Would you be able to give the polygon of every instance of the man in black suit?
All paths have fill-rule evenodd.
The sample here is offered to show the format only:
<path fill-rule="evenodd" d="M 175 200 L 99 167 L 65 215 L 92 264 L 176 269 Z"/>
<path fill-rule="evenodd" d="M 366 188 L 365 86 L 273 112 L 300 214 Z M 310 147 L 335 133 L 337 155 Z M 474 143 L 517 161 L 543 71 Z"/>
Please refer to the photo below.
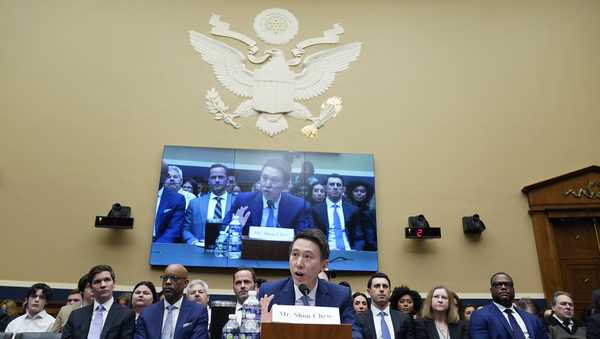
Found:
<path fill-rule="evenodd" d="M 331 174 L 328 178 L 325 186 L 326 192 L 326 198 L 323 202 L 316 204 L 312 207 L 312 214 L 315 228 L 319 228 L 327 237 L 330 248 L 340 250 L 364 250 L 365 246 L 364 231 L 364 225 L 360 225 L 360 215 L 357 207 L 349 203 L 342 200 L 344 189 L 344 185 L 342 177 L 336 174 Z"/>
<path fill-rule="evenodd" d="M 389 301 L 391 294 L 390 285 L 391 285 L 389 277 L 384 273 L 378 272 L 369 278 L 367 285 L 371 300 L 371 307 L 365 312 L 361 314 L 357 314 L 357 320 L 361 326 L 361 330 L 363 339 L 375 339 L 379 338 L 386 339 L 410 339 L 414 338 L 414 327 L 411 318 L 406 314 L 391 309 Z"/>
<path fill-rule="evenodd" d="M 134 325 L 135 321 L 135 314 L 131 309 L 114 302 L 113 293 L 115 281 L 115 274 L 111 267 L 107 265 L 97 265 L 92 268 L 88 274 L 94 298 L 94 304 L 72 311 L 64 328 L 62 338 L 65 339 L 129 339 L 133 338 Z"/>

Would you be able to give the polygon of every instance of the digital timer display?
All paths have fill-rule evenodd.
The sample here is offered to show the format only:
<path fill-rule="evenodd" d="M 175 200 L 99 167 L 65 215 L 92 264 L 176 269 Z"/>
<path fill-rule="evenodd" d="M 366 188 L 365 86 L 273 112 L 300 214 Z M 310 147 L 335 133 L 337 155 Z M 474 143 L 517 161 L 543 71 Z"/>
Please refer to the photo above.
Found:
<path fill-rule="evenodd" d="M 429 227 L 425 228 L 417 227 L 406 227 L 405 230 L 405 237 L 408 239 L 418 239 L 437 238 L 441 238 L 441 228 L 437 227 Z"/>

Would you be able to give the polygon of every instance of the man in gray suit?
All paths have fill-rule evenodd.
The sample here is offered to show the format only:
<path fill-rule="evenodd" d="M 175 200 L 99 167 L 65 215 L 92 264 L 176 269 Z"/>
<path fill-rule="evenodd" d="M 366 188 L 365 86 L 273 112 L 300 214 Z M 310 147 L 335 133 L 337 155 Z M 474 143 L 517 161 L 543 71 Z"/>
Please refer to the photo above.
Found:
<path fill-rule="evenodd" d="M 184 241 L 188 244 L 203 247 L 205 242 L 205 226 L 207 222 L 211 222 L 220 223 L 230 208 L 234 199 L 233 195 L 226 191 L 227 179 L 227 168 L 221 164 L 213 164 L 209 169 L 208 184 L 210 192 L 199 197 L 191 200 L 185 214 L 183 237 Z"/>

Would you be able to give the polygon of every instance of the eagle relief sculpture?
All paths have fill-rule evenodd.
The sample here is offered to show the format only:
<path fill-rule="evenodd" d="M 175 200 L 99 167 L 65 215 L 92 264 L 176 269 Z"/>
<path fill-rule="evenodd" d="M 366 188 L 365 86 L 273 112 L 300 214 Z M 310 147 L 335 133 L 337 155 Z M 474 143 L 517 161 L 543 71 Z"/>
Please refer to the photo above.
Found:
<path fill-rule="evenodd" d="M 259 130 L 272 137 L 288 129 L 287 116 L 312 121 L 301 130 L 308 137 L 315 138 L 318 129 L 335 116 L 341 109 L 341 100 L 338 96 L 327 99 L 321 106 L 320 116 L 313 116 L 301 102 L 322 95 L 334 82 L 336 73 L 346 70 L 351 62 L 357 59 L 361 50 L 361 42 L 355 42 L 324 50 L 304 57 L 307 48 L 321 44 L 337 44 L 340 36 L 344 31 L 340 24 L 334 24 L 332 29 L 323 32 L 323 36 L 302 41 L 291 50 L 291 59 L 286 59 L 286 54 L 280 48 L 265 49 L 261 56 L 256 41 L 241 33 L 230 30 L 230 25 L 213 14 L 209 20 L 212 35 L 237 39 L 249 47 L 246 54 L 227 44 L 197 32 L 190 30 L 190 41 L 195 50 L 200 53 L 202 59 L 211 65 L 220 84 L 234 94 L 245 98 L 233 113 L 227 113 L 228 108 L 214 88 L 208 90 L 206 97 L 207 108 L 216 120 L 221 120 L 235 128 L 239 128 L 236 118 L 258 115 L 256 125 Z M 291 41 L 298 33 L 298 22 L 294 15 L 286 10 L 274 8 L 259 13 L 254 20 L 254 28 L 258 37 L 269 45 L 282 45 Z M 248 69 L 247 64 L 256 65 L 255 69 Z"/>

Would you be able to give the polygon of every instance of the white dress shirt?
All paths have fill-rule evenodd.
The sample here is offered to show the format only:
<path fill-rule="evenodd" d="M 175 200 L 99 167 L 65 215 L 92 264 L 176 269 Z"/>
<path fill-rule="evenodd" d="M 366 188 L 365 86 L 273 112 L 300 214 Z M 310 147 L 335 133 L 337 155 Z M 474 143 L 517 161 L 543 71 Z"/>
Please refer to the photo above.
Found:
<path fill-rule="evenodd" d="M 35 332 L 48 332 L 50 328 L 53 324 L 55 320 L 55 318 L 51 316 L 44 310 L 31 317 L 28 312 L 16 318 L 10 322 L 6 328 L 5 332 L 10 333 Z"/>
<path fill-rule="evenodd" d="M 194 194 L 189 192 L 182 189 L 179 189 L 178 193 L 184 196 L 186 203 L 186 210 L 188 206 L 190 201 L 196 197 Z"/>
<path fill-rule="evenodd" d="M 103 315 L 102 313 L 103 317 L 102 326 L 104 326 L 104 322 L 106 321 L 108 313 L 110 309 L 114 302 L 114 298 L 112 296 L 109 300 L 102 304 L 104 308 Z M 95 300 L 93 306 L 92 323 L 94 318 L 94 317 L 98 311 L 97 310 L 97 309 L 100 304 L 96 301 Z"/>
<path fill-rule="evenodd" d="M 172 311 L 172 321 L 173 327 L 171 328 L 175 329 L 176 327 L 177 322 L 179 313 L 181 309 L 183 297 L 183 295 L 178 301 L 173 304 L 175 307 Z M 168 306 L 172 305 L 170 304 L 165 298 L 164 303 L 164 312 L 163 317 L 162 324 L 161 328 L 164 328 L 164 326 L 168 313 L 167 305 Z"/>
<path fill-rule="evenodd" d="M 374 303 L 372 303 L 370 308 L 373 316 L 374 325 L 377 339 L 382 337 L 381 326 L 381 317 L 378 313 L 383 312 L 386 314 L 384 318 L 390 334 L 391 339 L 395 339 L 395 335 L 393 325 L 391 318 L 389 302 L 385 309 L 382 310 L 378 309 Z"/>
<path fill-rule="evenodd" d="M 262 196 L 263 204 L 263 209 L 262 213 L 261 226 L 266 226 L 267 224 L 269 212 L 267 201 L 264 196 Z M 275 227 L 279 227 L 278 218 L 279 204 L 281 199 L 281 195 L 279 195 L 279 198 L 275 201 L 273 201 L 274 205 L 273 211 L 274 217 Z"/>
<path fill-rule="evenodd" d="M 326 201 L 328 220 L 329 224 L 328 235 L 328 239 L 329 247 L 333 249 L 337 248 L 335 235 L 334 224 L 334 210 L 333 206 L 337 204 L 337 213 L 339 217 L 342 231 L 345 250 L 351 250 L 349 242 L 345 229 L 345 222 L 341 198 L 337 203 L 332 202 L 328 197 L 324 200 Z"/>
<path fill-rule="evenodd" d="M 221 198 L 221 209 L 222 213 L 221 220 L 225 217 L 225 212 L 227 204 L 227 199 L 228 195 L 226 192 L 219 196 L 211 192 L 209 197 L 207 209 L 206 220 L 208 221 L 213 220 L 215 219 L 214 214 L 215 216 L 215 209 L 217 201 L 218 200 L 214 199 L 218 197 Z"/>
<path fill-rule="evenodd" d="M 303 295 L 299 288 L 294 283 L 295 301 L 295 305 L 298 306 L 304 306 L 304 303 L 302 299 Z M 318 286 L 318 278 L 316 281 L 315 287 L 311 290 L 310 291 L 308 295 L 309 299 L 309 305 L 311 306 L 315 306 L 316 304 L 316 293 Z"/>
<path fill-rule="evenodd" d="M 516 309 L 513 303 L 510 308 L 508 308 L 495 302 L 493 302 L 493 303 L 500 311 L 510 326 L 510 321 L 507 314 L 504 312 L 506 309 L 510 309 L 513 311 L 512 314 L 514 316 L 517 323 L 523 332 L 526 339 L 531 339 L 524 321 L 516 310 Z"/>

